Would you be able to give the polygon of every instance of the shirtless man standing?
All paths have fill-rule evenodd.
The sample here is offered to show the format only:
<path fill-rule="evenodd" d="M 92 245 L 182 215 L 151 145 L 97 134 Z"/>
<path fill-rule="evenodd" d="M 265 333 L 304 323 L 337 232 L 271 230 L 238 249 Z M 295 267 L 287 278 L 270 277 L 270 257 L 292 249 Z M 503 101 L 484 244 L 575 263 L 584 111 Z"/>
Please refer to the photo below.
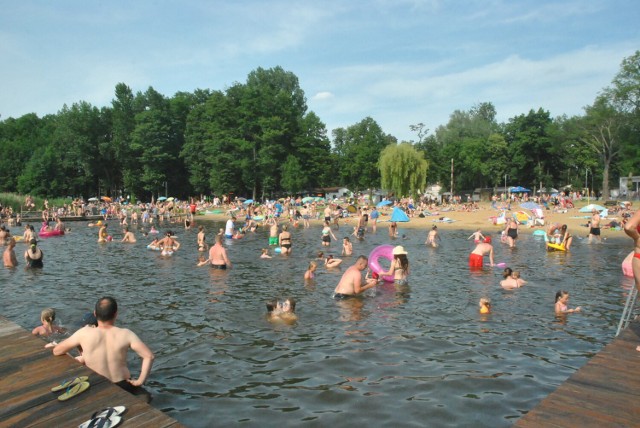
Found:
<path fill-rule="evenodd" d="M 469 257 L 469 267 L 474 268 L 482 268 L 483 264 L 483 259 L 484 255 L 489 255 L 490 265 L 494 267 L 493 247 L 491 244 L 491 237 L 486 237 L 484 241 L 477 244 L 475 249 L 471 253 Z"/>
<path fill-rule="evenodd" d="M 274 245 L 278 245 L 278 221 L 275 216 L 270 216 L 265 223 L 269 225 L 269 246 Z"/>
<path fill-rule="evenodd" d="M 590 229 L 588 242 L 591 243 L 594 238 L 601 242 L 600 229 L 600 222 L 601 218 L 597 210 L 593 208 L 592 212 L 592 216 L 590 225 Z"/>
<path fill-rule="evenodd" d="M 367 268 L 368 260 L 367 256 L 359 256 L 355 264 L 350 267 L 346 270 L 334 291 L 334 298 L 339 299 L 354 297 L 366 290 L 376 286 L 377 280 L 372 278 L 366 279 L 366 284 L 362 286 L 362 272 Z"/>
<path fill-rule="evenodd" d="M 217 269 L 225 270 L 232 267 L 231 263 L 227 256 L 226 249 L 222 245 L 223 235 L 216 235 L 215 244 L 210 248 L 209 253 L 209 258 L 212 268 Z"/>
<path fill-rule="evenodd" d="M 86 366 L 122 388 L 135 395 L 148 393 L 141 388 L 150 373 L 154 357 L 152 351 L 132 331 L 114 326 L 117 315 L 117 303 L 113 297 L 103 297 L 96 304 L 94 313 L 98 323 L 97 327 L 86 326 L 76 331 L 73 335 L 57 345 L 53 349 L 53 354 L 57 356 L 65 354 L 78 346 L 82 347 L 84 362 Z M 132 379 L 127 364 L 127 352 L 129 348 L 134 351 L 143 359 L 138 379 Z"/>
<path fill-rule="evenodd" d="M 17 267 L 17 260 L 14 249 L 16 245 L 16 242 L 14 238 L 10 238 L 8 245 L 3 254 L 3 262 L 5 267 Z"/>

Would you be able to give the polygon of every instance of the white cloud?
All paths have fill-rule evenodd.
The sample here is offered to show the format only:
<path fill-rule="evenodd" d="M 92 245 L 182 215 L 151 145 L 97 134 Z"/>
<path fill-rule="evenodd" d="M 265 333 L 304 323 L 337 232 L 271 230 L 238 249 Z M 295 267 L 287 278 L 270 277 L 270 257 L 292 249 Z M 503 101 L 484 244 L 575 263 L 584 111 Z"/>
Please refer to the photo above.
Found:
<path fill-rule="evenodd" d="M 326 91 L 322 91 L 315 94 L 312 98 L 314 100 L 323 101 L 321 100 L 326 100 L 334 98 L 334 94 L 330 92 Z"/>

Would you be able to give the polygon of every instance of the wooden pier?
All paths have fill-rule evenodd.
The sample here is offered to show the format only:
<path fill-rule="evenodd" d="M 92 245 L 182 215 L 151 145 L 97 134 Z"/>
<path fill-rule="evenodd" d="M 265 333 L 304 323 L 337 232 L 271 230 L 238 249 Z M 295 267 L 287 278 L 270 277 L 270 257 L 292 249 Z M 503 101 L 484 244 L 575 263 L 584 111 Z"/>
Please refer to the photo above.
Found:
<path fill-rule="evenodd" d="M 44 349 L 45 342 L 3 317 L 0 317 L 0 427 L 76 427 L 90 419 L 92 414 L 104 408 L 123 405 L 126 409 L 119 427 L 182 427 L 177 421 L 134 396 L 67 356 L 54 357 L 50 349 Z M 73 379 L 79 376 L 89 376 L 90 389 L 66 401 L 62 402 L 57 399 L 65 390 L 52 394 L 51 388 L 68 379 Z"/>
<path fill-rule="evenodd" d="M 640 427 L 640 352 L 635 350 L 640 343 L 640 323 L 632 322 L 627 329 L 605 347 L 584 366 L 576 372 L 536 407 L 516 422 L 514 426 L 523 428 L 540 427 Z"/>

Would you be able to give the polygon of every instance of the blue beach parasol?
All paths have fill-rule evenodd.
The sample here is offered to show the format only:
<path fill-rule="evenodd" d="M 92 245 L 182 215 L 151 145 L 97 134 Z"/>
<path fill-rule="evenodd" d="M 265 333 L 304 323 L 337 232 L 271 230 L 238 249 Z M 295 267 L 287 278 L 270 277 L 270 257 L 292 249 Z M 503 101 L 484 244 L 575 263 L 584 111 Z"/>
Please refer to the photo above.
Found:
<path fill-rule="evenodd" d="M 392 202 L 388 200 L 384 200 L 380 202 L 375 206 L 378 208 L 379 208 L 392 204 Z"/>
<path fill-rule="evenodd" d="M 403 210 L 398 207 L 394 207 L 391 217 L 389 221 L 394 222 L 409 222 L 409 218 Z"/>

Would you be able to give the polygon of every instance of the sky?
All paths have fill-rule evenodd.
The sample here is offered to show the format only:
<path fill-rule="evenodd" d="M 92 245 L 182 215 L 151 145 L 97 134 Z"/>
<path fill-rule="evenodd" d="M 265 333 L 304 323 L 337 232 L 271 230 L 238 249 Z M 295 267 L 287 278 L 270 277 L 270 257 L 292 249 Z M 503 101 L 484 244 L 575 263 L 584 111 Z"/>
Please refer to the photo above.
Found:
<path fill-rule="evenodd" d="M 192 92 L 197 89 L 224 90 L 235 83 L 244 83 L 252 70 L 279 66 L 297 76 L 309 107 L 326 125 L 330 137 L 332 129 L 349 127 L 370 116 L 388 133 L 403 141 L 419 139 L 409 125 L 423 123 L 430 133 L 447 122 L 454 110 L 467 111 L 482 101 L 494 104 L 499 123 L 543 107 L 553 117 L 579 115 L 613 79 L 623 59 L 640 49 L 640 2 L 636 0 L 287 0 L 188 0 L 181 1 L 123 0 L 0 0 L 0 120 L 35 112 L 39 116 L 57 113 L 64 105 L 84 101 L 98 107 L 111 105 L 116 84 L 125 82 L 135 93 L 152 87 L 169 98 L 179 91 Z"/>

